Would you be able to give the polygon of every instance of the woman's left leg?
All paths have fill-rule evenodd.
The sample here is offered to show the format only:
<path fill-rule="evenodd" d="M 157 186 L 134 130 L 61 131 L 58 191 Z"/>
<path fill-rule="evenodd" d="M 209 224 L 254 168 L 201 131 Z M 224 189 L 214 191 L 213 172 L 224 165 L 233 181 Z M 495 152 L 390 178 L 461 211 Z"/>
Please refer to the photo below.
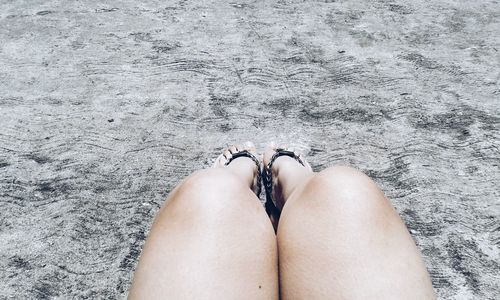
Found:
<path fill-rule="evenodd" d="M 250 158 L 241 157 L 232 161 L 228 166 L 198 171 L 191 175 L 172 191 L 156 218 L 142 252 L 129 295 L 129 299 L 278 299 L 277 249 L 275 236 L 271 223 L 258 199 L 251 189 L 256 167 Z"/>

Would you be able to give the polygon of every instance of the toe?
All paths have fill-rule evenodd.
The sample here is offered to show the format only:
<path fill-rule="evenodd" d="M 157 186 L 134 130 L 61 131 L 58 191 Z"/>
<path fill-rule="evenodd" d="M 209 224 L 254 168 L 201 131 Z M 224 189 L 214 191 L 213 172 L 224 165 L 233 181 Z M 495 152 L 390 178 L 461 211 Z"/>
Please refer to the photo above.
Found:
<path fill-rule="evenodd" d="M 260 162 L 262 162 L 262 157 L 260 157 L 255 146 L 252 142 L 248 141 L 239 147 L 241 147 L 240 150 L 245 150 L 247 151 L 256 157 L 259 161 Z"/>
<path fill-rule="evenodd" d="M 226 160 L 227 163 L 227 160 L 231 159 L 233 151 L 232 153 L 229 148 L 225 150 L 224 149 L 223 155 Z"/>
<path fill-rule="evenodd" d="M 256 148 L 254 144 L 252 142 L 248 141 L 244 143 L 241 147 L 246 150 L 252 153 L 256 153 Z"/>
<path fill-rule="evenodd" d="M 264 166 L 267 166 L 269 162 L 274 154 L 277 148 L 277 145 L 273 142 L 269 144 L 268 145 L 265 150 L 263 157 L 263 160 Z"/>
<path fill-rule="evenodd" d="M 227 148 L 229 149 L 227 149 L 231 154 L 232 155 L 234 153 L 239 151 L 238 147 L 234 145 L 231 146 Z"/>
<path fill-rule="evenodd" d="M 216 158 L 214 163 L 213 166 L 215 168 L 219 167 L 223 167 L 227 161 L 227 160 L 222 153 L 221 155 L 220 155 Z"/>

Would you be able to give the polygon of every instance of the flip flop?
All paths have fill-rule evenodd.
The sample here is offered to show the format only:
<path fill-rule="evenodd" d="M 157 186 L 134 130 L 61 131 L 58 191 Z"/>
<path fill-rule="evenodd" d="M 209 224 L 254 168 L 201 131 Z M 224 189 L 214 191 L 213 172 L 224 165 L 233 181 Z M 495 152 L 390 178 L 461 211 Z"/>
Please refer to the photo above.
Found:
<path fill-rule="evenodd" d="M 272 198 L 272 166 L 275 160 L 279 157 L 284 156 L 288 156 L 294 159 L 298 162 L 303 166 L 306 167 L 306 165 L 302 159 L 299 154 L 293 151 L 282 148 L 276 148 L 275 152 L 268 163 L 263 172 L 262 179 L 266 194 L 266 200 L 265 205 L 266 211 L 269 216 L 273 216 L 279 218 L 281 211 L 277 206 L 275 201 Z"/>
<path fill-rule="evenodd" d="M 235 146 L 233 147 L 237 150 L 233 152 L 231 149 L 231 147 L 227 149 L 231 155 L 230 157 L 226 157 L 224 153 L 222 154 L 227 160 L 223 166 L 227 166 L 233 161 L 237 158 L 244 157 L 250 158 L 256 165 L 257 167 L 257 173 L 256 184 L 254 188 L 253 189 L 254 193 L 259 197 L 261 192 L 261 183 L 260 185 L 262 175 L 261 170 L 261 164 L 258 158 L 253 154 L 247 150 L 240 150 Z"/>

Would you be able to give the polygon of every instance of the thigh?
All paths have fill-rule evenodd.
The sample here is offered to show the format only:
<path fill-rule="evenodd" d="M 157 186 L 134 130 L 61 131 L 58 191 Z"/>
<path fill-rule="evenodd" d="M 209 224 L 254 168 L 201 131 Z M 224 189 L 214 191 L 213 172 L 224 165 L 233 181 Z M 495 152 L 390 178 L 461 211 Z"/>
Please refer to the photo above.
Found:
<path fill-rule="evenodd" d="M 276 299 L 278 291 L 277 254 L 275 237 L 272 225 L 255 195 L 232 175 L 218 169 L 198 172 L 191 176 L 172 192 L 165 206 L 161 209 L 154 222 L 140 258 L 129 295 L 131 299 Z"/>
<path fill-rule="evenodd" d="M 400 217 L 383 194 L 367 176 L 351 168 L 337 167 L 315 174 L 291 195 L 283 209 L 278 229 L 279 265 L 281 293 L 283 299 L 434 299 L 433 289 L 419 252 Z"/>

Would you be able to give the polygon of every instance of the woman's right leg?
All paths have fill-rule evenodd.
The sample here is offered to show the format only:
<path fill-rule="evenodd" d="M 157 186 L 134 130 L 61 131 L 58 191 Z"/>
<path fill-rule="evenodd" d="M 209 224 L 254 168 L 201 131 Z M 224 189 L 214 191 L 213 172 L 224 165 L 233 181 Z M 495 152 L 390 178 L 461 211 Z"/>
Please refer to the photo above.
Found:
<path fill-rule="evenodd" d="M 433 299 L 434 295 L 427 271 L 422 261 L 420 254 L 400 217 L 372 180 L 360 172 L 348 167 L 334 167 L 315 174 L 288 157 L 279 157 L 273 165 L 273 173 L 277 175 L 277 187 L 281 194 L 284 205 L 278 227 L 278 241 L 280 284 L 280 291 L 283 299 Z M 264 164 L 270 156 L 269 150 L 264 159 Z"/>

